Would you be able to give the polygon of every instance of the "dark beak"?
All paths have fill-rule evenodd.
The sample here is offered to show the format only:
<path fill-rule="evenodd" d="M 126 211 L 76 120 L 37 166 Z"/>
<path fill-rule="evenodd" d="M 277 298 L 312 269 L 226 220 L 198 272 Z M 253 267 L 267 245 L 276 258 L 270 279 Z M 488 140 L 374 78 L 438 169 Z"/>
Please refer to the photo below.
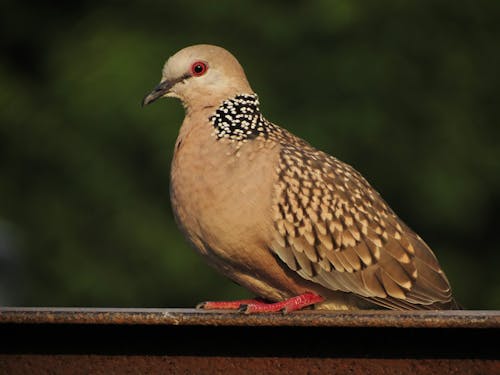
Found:
<path fill-rule="evenodd" d="M 177 83 L 176 81 L 172 82 L 173 81 L 163 81 L 156 87 L 152 90 L 152 92 L 145 96 L 142 102 L 143 107 L 155 101 L 165 95 L 172 88 L 175 83 Z"/>

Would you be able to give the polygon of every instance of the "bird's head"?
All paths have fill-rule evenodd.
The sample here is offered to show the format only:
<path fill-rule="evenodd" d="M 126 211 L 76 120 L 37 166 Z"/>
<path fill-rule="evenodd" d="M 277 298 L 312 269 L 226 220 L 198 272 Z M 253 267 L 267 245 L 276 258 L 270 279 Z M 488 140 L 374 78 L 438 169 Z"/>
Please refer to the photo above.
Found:
<path fill-rule="evenodd" d="M 198 106 L 218 105 L 221 101 L 241 93 L 253 93 L 241 66 L 234 56 L 223 48 L 211 45 L 195 45 L 182 49 L 168 59 L 164 66 L 160 83 L 156 88 L 143 99 L 143 107 L 162 97 L 178 97 L 188 109 Z"/>

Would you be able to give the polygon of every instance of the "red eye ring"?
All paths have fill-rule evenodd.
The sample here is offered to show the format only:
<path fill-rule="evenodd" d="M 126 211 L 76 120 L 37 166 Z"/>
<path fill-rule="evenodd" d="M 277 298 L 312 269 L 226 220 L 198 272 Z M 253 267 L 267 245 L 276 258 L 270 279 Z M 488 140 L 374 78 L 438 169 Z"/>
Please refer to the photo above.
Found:
<path fill-rule="evenodd" d="M 197 61 L 193 63 L 191 67 L 191 74 L 196 77 L 204 75 L 208 69 L 208 67 L 206 63 L 201 61 Z"/>

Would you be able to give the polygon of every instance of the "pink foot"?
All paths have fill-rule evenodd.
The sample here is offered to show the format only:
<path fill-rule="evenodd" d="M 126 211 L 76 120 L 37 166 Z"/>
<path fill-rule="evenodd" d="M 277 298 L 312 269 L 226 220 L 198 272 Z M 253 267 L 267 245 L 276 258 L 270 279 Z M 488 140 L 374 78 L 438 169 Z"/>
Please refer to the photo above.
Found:
<path fill-rule="evenodd" d="M 287 313 L 298 310 L 311 305 L 324 301 L 324 298 L 311 292 L 307 292 L 300 295 L 290 298 L 286 300 L 274 303 L 267 303 L 261 300 L 256 299 L 252 300 L 242 300 L 227 302 L 204 302 L 198 305 L 197 308 L 210 309 L 225 309 L 238 310 L 246 314 L 256 313 L 277 312 Z"/>
<path fill-rule="evenodd" d="M 255 305 L 262 304 L 267 304 L 263 300 L 257 299 L 243 299 L 245 300 L 227 301 L 207 301 L 199 303 L 196 307 L 197 309 L 216 310 L 222 309 L 223 310 L 239 310 L 242 305 L 255 304 Z"/>

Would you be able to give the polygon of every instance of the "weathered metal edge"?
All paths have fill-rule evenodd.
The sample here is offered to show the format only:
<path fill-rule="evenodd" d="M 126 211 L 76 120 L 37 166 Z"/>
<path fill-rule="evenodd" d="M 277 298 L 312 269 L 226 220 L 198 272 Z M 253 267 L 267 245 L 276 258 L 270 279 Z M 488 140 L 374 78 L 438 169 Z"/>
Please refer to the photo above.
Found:
<path fill-rule="evenodd" d="M 355 311 L 328 311 L 314 310 L 295 312 L 287 315 L 275 314 L 268 314 L 246 315 L 236 312 L 224 311 L 208 311 L 193 309 L 170 308 L 160 309 L 108 308 L 12 307 L 0 307 L 0 324 L 101 324 L 146 325 L 170 325 L 233 326 L 304 326 L 327 327 L 382 327 L 405 328 L 500 328 L 500 310 L 403 311 L 389 311 L 377 310 Z"/>

